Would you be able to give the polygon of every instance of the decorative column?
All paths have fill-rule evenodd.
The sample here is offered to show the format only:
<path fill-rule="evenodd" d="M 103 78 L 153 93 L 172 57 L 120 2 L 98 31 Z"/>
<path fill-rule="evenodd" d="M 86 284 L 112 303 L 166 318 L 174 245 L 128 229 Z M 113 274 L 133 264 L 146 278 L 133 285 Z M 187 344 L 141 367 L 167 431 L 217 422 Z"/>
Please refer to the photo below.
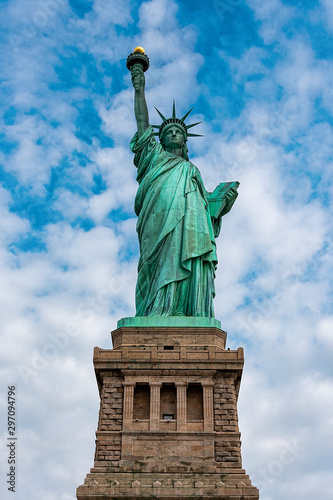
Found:
<path fill-rule="evenodd" d="M 187 428 L 187 382 L 177 382 L 175 383 L 177 390 L 177 431 L 185 431 Z"/>
<path fill-rule="evenodd" d="M 150 382 L 150 430 L 159 430 L 160 412 L 160 391 L 162 384 L 161 382 Z"/>
<path fill-rule="evenodd" d="M 123 417 L 123 430 L 132 430 L 133 414 L 134 392 L 135 382 L 123 382 L 124 390 L 124 394 Z"/>
<path fill-rule="evenodd" d="M 214 432 L 213 404 L 213 389 L 214 385 L 213 381 L 202 381 L 203 393 L 204 415 L 204 432 Z"/>

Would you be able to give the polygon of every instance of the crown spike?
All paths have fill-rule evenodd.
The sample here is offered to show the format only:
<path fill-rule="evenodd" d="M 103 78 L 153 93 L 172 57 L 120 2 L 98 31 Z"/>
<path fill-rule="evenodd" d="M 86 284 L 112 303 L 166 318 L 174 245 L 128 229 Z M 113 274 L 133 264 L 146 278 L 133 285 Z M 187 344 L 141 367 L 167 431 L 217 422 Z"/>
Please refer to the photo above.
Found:
<path fill-rule="evenodd" d="M 194 124 L 186 125 L 186 129 L 192 128 L 193 127 L 203 122 L 201 121 L 195 123 Z"/>
<path fill-rule="evenodd" d="M 163 114 L 155 107 L 157 106 L 154 106 L 156 110 L 160 116 L 163 121 L 166 121 L 167 120 Z"/>
<path fill-rule="evenodd" d="M 185 120 L 191 112 L 193 110 L 193 106 L 181 119 L 182 121 L 186 121 Z"/>
<path fill-rule="evenodd" d="M 175 100 L 173 100 L 173 107 L 172 114 L 172 118 L 176 118 L 176 113 L 175 104 Z"/>
<path fill-rule="evenodd" d="M 187 136 L 190 137 L 204 137 L 204 135 L 198 134 L 188 133 Z"/>

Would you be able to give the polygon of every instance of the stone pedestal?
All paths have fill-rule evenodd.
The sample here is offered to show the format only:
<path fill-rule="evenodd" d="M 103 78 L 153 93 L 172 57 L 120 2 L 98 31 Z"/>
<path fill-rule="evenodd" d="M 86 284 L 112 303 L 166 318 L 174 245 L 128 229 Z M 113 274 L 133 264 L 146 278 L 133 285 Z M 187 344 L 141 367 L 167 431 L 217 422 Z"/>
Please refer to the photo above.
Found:
<path fill-rule="evenodd" d="M 259 498 L 259 494 L 242 467 L 237 411 L 237 400 L 244 359 L 242 347 L 235 351 L 225 349 L 226 335 L 217 320 L 200 318 L 126 318 L 118 322 L 118 329 L 112 332 L 113 350 L 94 349 L 94 363 L 101 401 L 96 443 L 95 462 L 83 485 L 77 488 L 77 500 L 141 498 L 175 499 L 188 497 L 233 500 L 255 500 Z"/>

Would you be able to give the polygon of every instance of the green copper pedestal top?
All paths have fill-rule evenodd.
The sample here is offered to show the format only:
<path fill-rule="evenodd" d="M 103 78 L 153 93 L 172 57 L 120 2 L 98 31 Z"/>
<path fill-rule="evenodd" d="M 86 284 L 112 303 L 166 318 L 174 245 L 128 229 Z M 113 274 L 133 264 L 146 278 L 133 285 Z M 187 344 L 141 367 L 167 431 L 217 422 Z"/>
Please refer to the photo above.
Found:
<path fill-rule="evenodd" d="M 221 322 L 215 318 L 180 316 L 137 316 L 135 317 L 129 317 L 121 318 L 117 323 L 117 328 L 126 327 L 146 327 L 150 328 L 154 327 L 159 328 L 172 327 L 187 328 L 185 327 L 194 328 L 216 328 L 221 329 Z"/>

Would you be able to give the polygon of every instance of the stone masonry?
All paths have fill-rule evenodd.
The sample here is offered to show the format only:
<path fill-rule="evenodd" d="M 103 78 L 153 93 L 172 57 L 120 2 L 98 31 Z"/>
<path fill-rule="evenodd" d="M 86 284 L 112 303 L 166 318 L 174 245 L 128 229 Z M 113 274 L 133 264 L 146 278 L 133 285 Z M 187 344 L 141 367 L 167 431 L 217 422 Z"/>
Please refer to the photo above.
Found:
<path fill-rule="evenodd" d="M 95 455 L 95 466 L 105 466 L 118 467 L 121 454 L 121 436 L 120 432 L 122 428 L 123 391 L 122 376 L 116 372 L 111 372 L 104 380 L 104 384 L 100 391 L 101 401 L 98 428 L 101 432 L 109 432 L 107 442 L 102 439 L 97 440 Z"/>
<path fill-rule="evenodd" d="M 112 335 L 114 349 L 104 350 L 96 347 L 94 351 L 94 364 L 101 399 L 98 427 L 96 434 L 96 448 L 94 465 L 84 482 L 77 490 L 77 500 L 141 498 L 175 499 L 182 498 L 203 498 L 233 500 L 258 500 L 259 494 L 242 467 L 240 434 L 238 429 L 237 400 L 244 359 L 242 347 L 235 351 L 225 349 L 226 333 L 215 327 L 190 326 L 186 327 L 142 327 L 121 325 Z"/>

